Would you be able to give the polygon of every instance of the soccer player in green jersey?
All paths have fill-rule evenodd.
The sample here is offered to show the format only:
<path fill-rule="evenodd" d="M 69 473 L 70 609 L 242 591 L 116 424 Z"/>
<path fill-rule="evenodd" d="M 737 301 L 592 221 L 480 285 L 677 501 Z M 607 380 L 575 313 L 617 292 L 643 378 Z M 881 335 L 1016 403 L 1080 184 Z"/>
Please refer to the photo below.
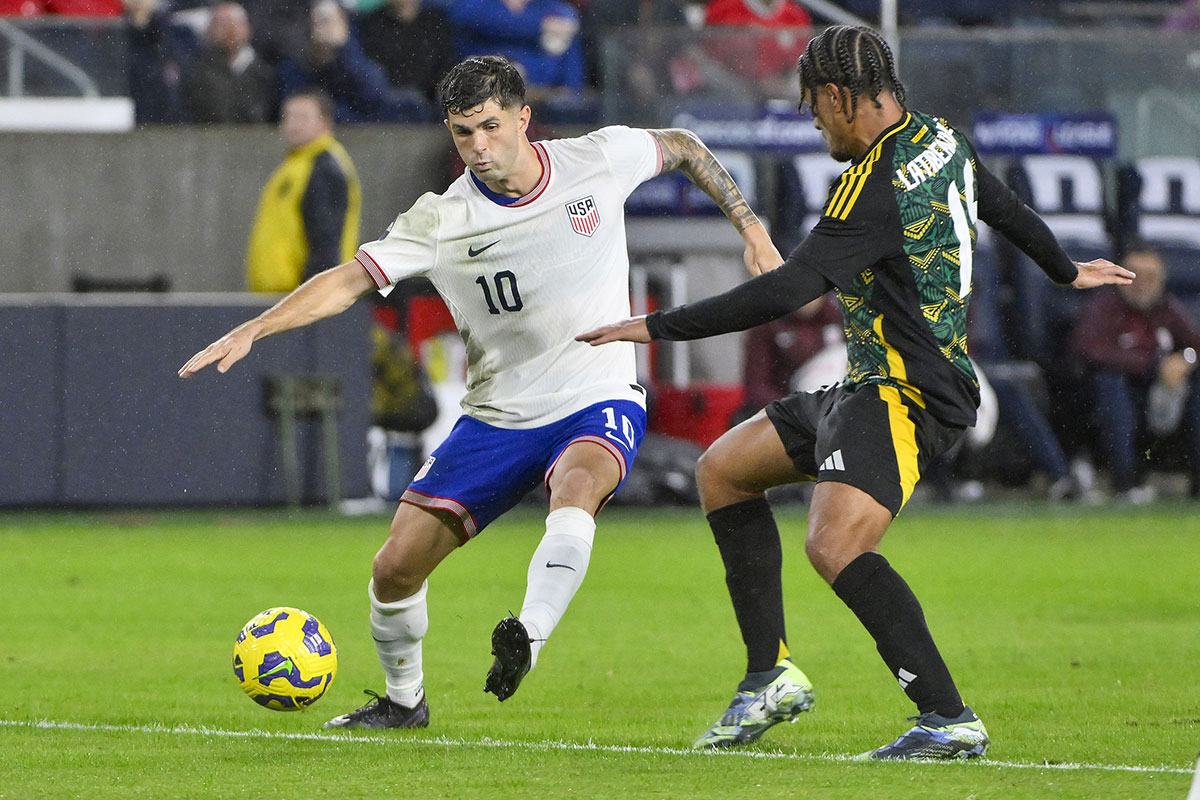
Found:
<path fill-rule="evenodd" d="M 909 499 L 923 469 L 975 422 L 979 385 L 967 355 L 966 326 L 977 219 L 982 219 L 1034 260 L 1055 282 L 1081 289 L 1133 280 L 1134 274 L 1108 261 L 1072 262 L 1043 221 L 979 162 L 969 141 L 942 119 L 909 110 L 889 47 L 876 31 L 862 27 L 834 26 L 812 39 L 798 63 L 802 107 L 808 106 L 834 158 L 851 164 L 832 184 L 821 219 L 781 266 L 719 296 L 590 331 L 577 338 L 597 345 L 612 341 L 689 340 L 744 329 L 781 317 L 832 289 L 842 306 L 848 353 L 848 373 L 839 385 L 783 398 L 725 434 L 701 457 L 697 471 L 703 505 L 726 567 L 726 581 L 748 654 L 747 673 L 726 713 L 695 743 L 696 748 L 726 747 L 756 740 L 770 727 L 812 707 L 813 685 L 789 657 L 782 604 L 780 538 L 765 492 L 770 487 L 803 480 L 814 481 L 805 548 L 810 562 L 873 637 L 884 661 L 917 709 L 916 725 L 893 742 L 861 754 L 867 759 L 968 758 L 982 755 L 990 742 L 981 720 L 963 701 L 927 627 L 921 606 L 907 583 L 876 550 L 891 521 Z"/>

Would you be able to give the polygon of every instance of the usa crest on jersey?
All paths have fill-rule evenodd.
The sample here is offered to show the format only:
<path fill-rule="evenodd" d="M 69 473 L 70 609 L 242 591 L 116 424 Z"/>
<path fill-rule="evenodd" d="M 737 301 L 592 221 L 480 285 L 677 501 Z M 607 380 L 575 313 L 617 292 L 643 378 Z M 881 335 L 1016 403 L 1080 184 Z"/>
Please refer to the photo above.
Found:
<path fill-rule="evenodd" d="M 600 222 L 596 205 L 593 197 L 589 196 L 569 202 L 565 206 L 573 229 L 579 234 L 589 237 L 594 233 Z"/>

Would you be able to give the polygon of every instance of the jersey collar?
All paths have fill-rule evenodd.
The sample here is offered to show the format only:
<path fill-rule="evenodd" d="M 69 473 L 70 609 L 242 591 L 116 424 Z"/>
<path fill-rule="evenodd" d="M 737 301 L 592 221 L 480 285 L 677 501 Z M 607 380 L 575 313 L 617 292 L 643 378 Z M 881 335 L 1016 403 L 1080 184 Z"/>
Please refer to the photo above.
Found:
<path fill-rule="evenodd" d="M 484 197 L 499 205 L 511 208 L 515 208 L 528 205 L 540 197 L 548 185 L 551 174 L 551 163 L 543 143 L 535 141 L 532 145 L 542 168 L 541 177 L 533 189 L 524 196 L 514 197 L 499 194 L 489 189 L 484 182 L 473 173 L 468 170 L 472 183 Z"/>
<path fill-rule="evenodd" d="M 907 126 L 913 119 L 912 113 L 906 110 L 903 116 L 899 121 L 883 131 L 863 154 L 862 156 L 852 161 L 852 165 L 857 165 L 862 162 L 885 141 L 890 137 Z"/>

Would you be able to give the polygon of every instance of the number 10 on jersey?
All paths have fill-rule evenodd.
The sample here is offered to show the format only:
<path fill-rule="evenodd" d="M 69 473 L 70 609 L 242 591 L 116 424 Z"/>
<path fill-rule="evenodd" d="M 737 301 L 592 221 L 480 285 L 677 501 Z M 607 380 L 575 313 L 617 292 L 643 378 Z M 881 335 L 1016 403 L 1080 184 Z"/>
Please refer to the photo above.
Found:
<path fill-rule="evenodd" d="M 475 281 L 481 288 L 490 314 L 498 315 L 502 313 L 501 309 L 507 312 L 517 312 L 523 308 L 523 302 L 520 296 L 515 275 L 510 271 L 506 270 L 496 273 L 490 282 L 486 276 L 478 276 Z M 493 297 L 492 287 L 494 287 L 495 296 L 499 303 L 499 307 Z"/>

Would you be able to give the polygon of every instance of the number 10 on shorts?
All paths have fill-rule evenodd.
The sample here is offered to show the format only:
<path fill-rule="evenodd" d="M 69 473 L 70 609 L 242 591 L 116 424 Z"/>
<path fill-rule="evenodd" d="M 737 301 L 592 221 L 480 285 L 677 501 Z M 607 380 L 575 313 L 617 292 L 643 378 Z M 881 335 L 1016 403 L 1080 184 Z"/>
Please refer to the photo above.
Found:
<path fill-rule="evenodd" d="M 601 409 L 606 418 L 606 437 L 621 444 L 626 444 L 631 451 L 635 447 L 636 431 L 634 425 L 624 414 L 620 415 L 621 424 L 618 428 L 616 411 L 611 407 Z M 618 436 L 624 437 L 625 442 L 621 441 Z"/>

